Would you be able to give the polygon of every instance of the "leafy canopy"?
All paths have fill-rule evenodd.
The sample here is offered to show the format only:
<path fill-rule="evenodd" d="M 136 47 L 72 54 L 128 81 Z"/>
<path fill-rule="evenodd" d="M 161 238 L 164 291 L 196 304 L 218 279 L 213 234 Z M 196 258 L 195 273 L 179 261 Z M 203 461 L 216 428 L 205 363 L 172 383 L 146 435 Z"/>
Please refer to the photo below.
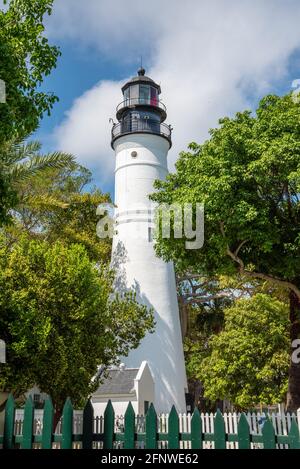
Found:
<path fill-rule="evenodd" d="M 224 310 L 225 327 L 220 333 L 211 337 L 206 355 L 201 361 L 198 351 L 196 342 L 188 360 L 188 372 L 198 377 L 203 383 L 205 397 L 212 400 L 228 398 L 236 407 L 244 409 L 260 404 L 266 405 L 281 402 L 287 390 L 289 358 L 288 309 L 286 304 L 265 294 L 258 294 L 251 298 L 238 300 L 235 304 Z M 199 351 L 203 356 L 203 348 L 199 342 Z"/>
<path fill-rule="evenodd" d="M 130 293 L 121 298 L 113 296 L 113 273 L 103 266 L 96 267 L 89 259 L 84 247 L 78 244 L 67 246 L 60 242 L 50 244 L 45 241 L 31 240 L 25 236 L 10 247 L 2 239 L 0 245 L 0 322 L 1 338 L 5 340 L 7 345 L 7 363 L 1 366 L 0 389 L 12 391 L 17 397 L 35 384 L 44 392 L 50 394 L 58 410 L 69 395 L 75 404 L 81 404 L 98 384 L 97 380 L 92 383 L 92 377 L 96 374 L 98 364 L 109 365 L 117 362 L 119 356 L 127 355 L 130 349 L 137 347 L 145 332 L 152 329 L 153 319 L 151 312 L 147 310 L 145 306 L 138 304 Z"/>
<path fill-rule="evenodd" d="M 110 202 L 110 197 L 91 185 L 92 176 L 89 170 L 73 162 L 66 164 L 47 166 L 42 170 L 28 172 L 26 168 L 25 175 L 21 167 L 21 177 L 15 182 L 15 186 L 19 200 L 14 209 L 13 221 L 6 229 L 7 242 L 11 243 L 17 240 L 23 232 L 33 239 L 45 239 L 51 243 L 59 241 L 66 245 L 77 243 L 84 245 L 91 260 L 95 262 L 109 262 L 111 253 L 111 238 L 100 239 L 96 233 L 97 218 L 96 211 L 99 203 Z M 33 158 L 28 160 L 29 163 L 36 158 L 37 152 L 32 148 Z M 44 155 L 45 161 L 48 162 L 48 156 Z M 38 144 L 29 144 L 34 148 Z M 28 150 L 24 152 L 28 155 Z"/>
<path fill-rule="evenodd" d="M 219 121 L 220 127 L 210 130 L 210 139 L 202 144 L 191 143 L 187 152 L 182 152 L 176 166 L 176 173 L 168 176 L 165 182 L 157 181 L 155 185 L 157 192 L 150 197 L 157 202 L 170 204 L 203 203 L 205 212 L 204 246 L 197 250 L 185 249 L 185 239 L 171 238 L 167 240 L 158 235 L 156 246 L 157 253 L 166 260 L 174 259 L 180 272 L 198 273 L 212 278 L 219 275 L 238 276 L 248 278 L 250 283 L 257 279 L 270 282 L 290 292 L 290 341 L 300 336 L 300 182 L 300 104 L 290 95 L 280 97 L 269 95 L 261 100 L 255 115 L 248 111 L 237 113 L 234 118 L 224 118 Z M 300 367 L 290 363 L 287 404 L 290 410 L 299 407 Z M 223 374 L 224 385 L 233 381 L 229 375 Z M 247 402 L 241 396 L 239 403 Z M 267 398 L 262 394 L 260 399 Z"/>
<path fill-rule="evenodd" d="M 63 152 L 53 152 L 46 154 L 41 154 L 41 144 L 38 142 L 22 143 L 4 142 L 0 146 L 0 161 L 1 187 L 3 187 L 3 196 L 0 203 L 0 226 L 7 224 L 11 221 L 12 210 L 25 203 L 26 205 L 26 199 L 22 190 L 23 185 L 27 183 L 28 187 L 32 186 L 38 178 L 42 179 L 49 171 L 74 169 L 76 166 L 74 156 Z"/>
<path fill-rule="evenodd" d="M 58 98 L 52 93 L 43 92 L 40 87 L 44 79 L 56 65 L 57 59 L 60 53 L 57 47 L 49 45 L 48 39 L 44 36 L 44 14 L 51 14 L 53 0 L 10 0 L 6 9 L 0 11 L 0 79 L 4 81 L 6 86 L 6 103 L 0 103 L 0 143 L 7 140 L 24 138 L 37 128 L 39 121 L 42 117 L 44 112 L 50 113 L 51 108 Z"/>
<path fill-rule="evenodd" d="M 262 99 L 254 117 L 249 111 L 237 113 L 235 117 L 221 119 L 219 128 L 211 130 L 211 138 L 203 144 L 191 143 L 189 152 L 182 152 L 176 166 L 176 173 L 168 176 L 166 182 L 156 181 L 156 187 L 159 191 L 150 197 L 160 203 L 173 203 L 198 202 L 205 204 L 205 239 L 203 248 L 198 250 L 185 250 L 185 239 L 158 239 L 157 252 L 166 259 L 175 259 L 179 269 L 192 271 L 210 275 L 241 273 L 248 276 L 278 281 L 290 288 L 300 297 L 300 209 L 300 103 L 294 101 L 291 95 L 281 97 L 269 95 Z"/>

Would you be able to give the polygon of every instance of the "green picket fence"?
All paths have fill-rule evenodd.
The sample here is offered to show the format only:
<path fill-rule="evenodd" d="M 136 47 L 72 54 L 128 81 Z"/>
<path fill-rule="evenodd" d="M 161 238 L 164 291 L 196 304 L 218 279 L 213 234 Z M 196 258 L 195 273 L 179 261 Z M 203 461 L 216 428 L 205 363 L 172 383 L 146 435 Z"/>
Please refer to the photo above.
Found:
<path fill-rule="evenodd" d="M 245 414 L 241 414 L 238 425 L 237 433 L 226 433 L 222 413 L 218 410 L 214 418 L 214 433 L 206 433 L 202 432 L 202 422 L 199 410 L 195 410 L 191 419 L 191 427 L 190 432 L 180 432 L 179 417 L 173 405 L 168 420 L 168 432 L 159 432 L 157 415 L 153 405 L 150 406 L 145 419 L 145 431 L 136 433 L 136 416 L 131 403 L 129 403 L 124 417 L 124 432 L 115 432 L 115 419 L 114 410 L 110 400 L 108 403 L 104 415 L 104 427 L 103 432 L 99 433 L 94 432 L 94 410 L 89 399 L 83 411 L 83 419 L 82 434 L 73 434 L 73 407 L 69 398 L 63 407 L 61 435 L 53 432 L 54 409 L 50 398 L 46 401 L 44 406 L 42 430 L 40 435 L 33 434 L 34 422 L 34 405 L 30 396 L 27 400 L 24 409 L 24 418 L 21 436 L 15 434 L 15 402 L 11 395 L 6 403 L 4 430 L 4 435 L 0 437 L 0 444 L 6 449 L 12 449 L 18 447 L 22 449 L 30 449 L 34 447 L 46 449 L 51 449 L 55 443 L 62 449 L 72 449 L 75 442 L 80 448 L 87 449 L 97 448 L 110 449 L 118 447 L 126 449 L 133 449 L 138 446 L 147 449 L 156 449 L 161 447 L 159 443 L 164 442 L 167 449 L 178 449 L 183 447 L 184 442 L 189 442 L 190 449 L 202 449 L 205 442 L 213 442 L 215 449 L 226 449 L 226 442 L 236 443 L 238 449 L 250 449 L 252 443 L 260 444 L 264 449 L 274 449 L 280 445 L 293 449 L 300 449 L 300 440 L 298 426 L 293 418 L 288 435 L 276 435 L 272 422 L 268 419 L 264 424 L 261 435 L 251 434 Z"/>

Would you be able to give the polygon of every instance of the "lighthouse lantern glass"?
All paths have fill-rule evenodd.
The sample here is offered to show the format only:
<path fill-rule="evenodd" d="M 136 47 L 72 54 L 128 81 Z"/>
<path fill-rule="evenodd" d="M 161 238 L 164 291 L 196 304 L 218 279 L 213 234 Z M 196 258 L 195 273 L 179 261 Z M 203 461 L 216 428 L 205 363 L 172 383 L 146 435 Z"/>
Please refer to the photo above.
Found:
<path fill-rule="evenodd" d="M 131 105 L 138 103 L 139 95 L 139 85 L 137 84 L 133 85 L 132 84 L 129 88 L 129 93 L 130 101 Z"/>
<path fill-rule="evenodd" d="M 151 99 L 150 104 L 154 106 L 157 106 L 158 104 L 158 90 L 154 87 L 151 86 L 150 88 L 151 92 Z"/>
<path fill-rule="evenodd" d="M 149 104 L 150 102 L 150 86 L 146 85 L 140 85 L 139 96 L 141 105 L 142 104 Z"/>
<path fill-rule="evenodd" d="M 125 105 L 129 104 L 130 94 L 130 88 L 126 88 L 128 89 L 125 89 L 124 93 L 124 97 Z"/>
<path fill-rule="evenodd" d="M 124 97 L 125 105 L 130 103 L 130 105 L 141 104 L 145 104 L 153 106 L 158 106 L 158 89 L 152 86 L 145 84 L 133 84 L 124 90 Z"/>

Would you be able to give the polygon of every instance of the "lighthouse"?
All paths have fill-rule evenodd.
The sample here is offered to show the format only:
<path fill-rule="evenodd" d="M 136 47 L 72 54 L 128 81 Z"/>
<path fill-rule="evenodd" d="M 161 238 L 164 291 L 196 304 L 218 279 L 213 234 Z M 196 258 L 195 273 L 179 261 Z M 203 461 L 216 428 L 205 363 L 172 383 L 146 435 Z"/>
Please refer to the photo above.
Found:
<path fill-rule="evenodd" d="M 153 334 L 147 333 L 137 349 L 131 350 L 128 357 L 121 358 L 127 369 L 139 368 L 142 362 L 147 362 L 154 381 L 154 404 L 157 412 L 168 412 L 174 404 L 178 412 L 186 412 L 185 394 L 187 391 L 187 385 L 174 269 L 173 262 L 165 262 L 155 254 L 153 237 L 154 217 L 153 203 L 149 199 L 149 194 L 154 192 L 153 184 L 156 179 L 164 180 L 168 172 L 167 161 L 168 152 L 172 144 L 171 135 L 171 127 L 165 123 L 167 115 L 166 108 L 159 98 L 161 91 L 160 86 L 144 74 L 145 70 L 140 68 L 137 76 L 128 81 L 122 88 L 123 100 L 117 107 L 116 116 L 118 122 L 113 125 L 111 145 L 115 153 L 115 201 L 116 209 L 115 218 L 116 228 L 113 240 L 112 265 L 116 272 L 115 289 L 121 293 L 128 289 L 135 290 L 137 301 L 154 310 L 155 330 Z"/>

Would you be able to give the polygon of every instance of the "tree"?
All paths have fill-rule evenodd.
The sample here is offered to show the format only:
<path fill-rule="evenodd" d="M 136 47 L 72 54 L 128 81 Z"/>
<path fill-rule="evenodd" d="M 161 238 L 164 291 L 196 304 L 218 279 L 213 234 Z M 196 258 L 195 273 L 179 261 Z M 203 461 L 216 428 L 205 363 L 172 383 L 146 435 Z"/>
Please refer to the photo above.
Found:
<path fill-rule="evenodd" d="M 228 398 L 239 410 L 245 410 L 259 404 L 266 405 L 281 402 L 287 392 L 289 359 L 288 309 L 287 305 L 265 294 L 258 294 L 251 298 L 237 300 L 235 304 L 224 310 L 225 329 L 210 339 L 209 345 L 205 358 L 199 360 L 199 353 L 203 355 L 203 346 L 198 349 L 195 343 L 194 348 L 188 359 L 187 367 L 189 372 L 196 373 L 203 383 L 205 397 L 212 400 Z"/>
<path fill-rule="evenodd" d="M 38 172 L 34 172 L 25 178 L 19 179 L 16 185 L 18 200 L 14 210 L 13 224 L 6 228 L 7 242 L 11 243 L 16 241 L 23 232 L 33 239 L 44 239 L 52 243 L 58 240 L 66 245 L 78 243 L 85 247 L 90 259 L 96 262 L 109 262 L 111 254 L 111 238 L 99 239 L 96 233 L 96 227 L 98 219 L 96 212 L 98 205 L 110 201 L 110 194 L 104 194 L 98 189 L 91 186 L 92 176 L 90 170 L 74 163 L 60 167 L 51 167 Z"/>
<path fill-rule="evenodd" d="M 52 93 L 44 93 L 40 88 L 45 76 L 49 75 L 51 71 L 56 65 L 57 59 L 60 53 L 57 47 L 49 45 L 48 40 L 44 34 L 44 26 L 43 22 L 45 14 L 51 15 L 53 0 L 10 0 L 7 10 L 0 10 L 0 77 L 6 84 L 6 103 L 0 103 L 0 145 L 4 142 L 14 139 L 21 139 L 26 137 L 37 128 L 39 122 L 45 111 L 49 114 L 53 104 L 59 99 Z"/>
<path fill-rule="evenodd" d="M 122 297 L 113 296 L 113 273 L 106 267 L 91 263 L 83 246 L 77 244 L 66 246 L 59 242 L 50 244 L 45 241 L 30 240 L 25 236 L 11 248 L 2 240 L 0 246 L 0 323 L 1 337 L 5 340 L 7 347 L 7 364 L 1 365 L 0 390 L 13 392 L 14 396 L 19 396 L 35 384 L 39 386 L 40 390 L 51 395 L 59 418 L 64 401 L 69 396 L 76 405 L 81 405 L 90 394 L 97 387 L 99 380 L 92 381 L 99 365 L 107 366 L 118 362 L 118 358 L 128 354 L 130 349 L 136 348 L 147 330 L 153 330 L 153 315 L 145 306 L 138 304 L 130 292 Z"/>
<path fill-rule="evenodd" d="M 251 284 L 248 279 L 241 277 L 230 277 L 222 275 L 213 277 L 187 272 L 179 272 L 176 276 L 177 291 L 179 303 L 182 333 L 184 338 L 196 325 L 211 329 L 219 329 L 222 325 L 223 311 L 224 307 L 228 306 L 235 300 L 239 298 L 255 294 L 262 286 L 262 282 L 252 279 Z M 191 312 L 194 318 L 190 326 L 189 318 Z"/>
<path fill-rule="evenodd" d="M 254 279 L 250 280 L 246 277 L 229 277 L 225 276 L 207 277 L 186 272 L 177 277 L 180 309 L 182 312 L 181 317 L 185 317 L 186 329 L 184 335 L 184 350 L 187 367 L 189 391 L 194 395 L 195 405 L 200 405 L 202 410 L 209 411 L 215 411 L 217 402 L 204 398 L 203 384 L 200 380 L 198 371 L 204 358 L 210 355 L 211 350 L 209 344 L 213 336 L 224 330 L 224 310 L 241 298 L 250 298 L 260 293 L 266 294 L 285 303 L 289 300 L 285 290 L 269 282 Z M 224 376 L 223 379 L 231 381 L 231 377 Z"/>
<path fill-rule="evenodd" d="M 246 290 L 241 288 L 240 282 L 235 282 L 231 279 L 226 279 L 223 277 L 204 277 L 199 274 L 194 274 L 187 272 L 176 275 L 182 336 L 184 340 L 184 351 L 187 368 L 188 390 L 193 395 L 194 403 L 203 411 L 215 411 L 215 402 L 210 402 L 204 398 L 203 391 L 203 383 L 199 380 L 198 366 L 209 351 L 208 343 L 212 335 L 218 333 L 223 329 L 224 323 L 224 308 L 232 303 L 238 294 L 246 294 Z M 190 365 L 194 360 L 197 365 L 196 367 Z"/>
<path fill-rule="evenodd" d="M 300 106 L 291 95 L 281 97 L 269 95 L 262 99 L 254 117 L 249 111 L 237 113 L 234 119 L 227 118 L 221 119 L 219 128 L 211 130 L 211 138 L 202 145 L 193 143 L 189 146 L 190 152 L 182 152 L 176 166 L 176 173 L 169 175 L 166 181 L 156 183 L 157 192 L 151 198 L 160 203 L 191 203 L 202 202 L 205 206 L 205 243 L 201 250 L 185 250 L 185 239 L 158 239 L 157 253 L 166 259 L 176 259 L 178 268 L 212 276 L 219 274 L 233 275 L 238 274 L 253 279 L 268 280 L 287 289 L 290 293 L 290 334 L 291 344 L 300 334 L 300 202 Z M 290 362 L 289 385 L 287 397 L 288 409 L 300 408 L 300 365 Z"/>
<path fill-rule="evenodd" d="M 25 202 L 22 198 L 21 188 L 25 181 L 33 183 L 34 177 L 38 177 L 42 178 L 49 169 L 56 170 L 75 168 L 75 160 L 73 156 L 69 154 L 61 152 L 54 152 L 44 155 L 40 153 L 41 147 L 40 142 L 23 143 L 19 144 L 7 142 L 0 145 L 0 162 L 1 178 L 4 196 L 0 204 L 0 226 L 11 220 L 11 209 L 15 208 Z"/>

